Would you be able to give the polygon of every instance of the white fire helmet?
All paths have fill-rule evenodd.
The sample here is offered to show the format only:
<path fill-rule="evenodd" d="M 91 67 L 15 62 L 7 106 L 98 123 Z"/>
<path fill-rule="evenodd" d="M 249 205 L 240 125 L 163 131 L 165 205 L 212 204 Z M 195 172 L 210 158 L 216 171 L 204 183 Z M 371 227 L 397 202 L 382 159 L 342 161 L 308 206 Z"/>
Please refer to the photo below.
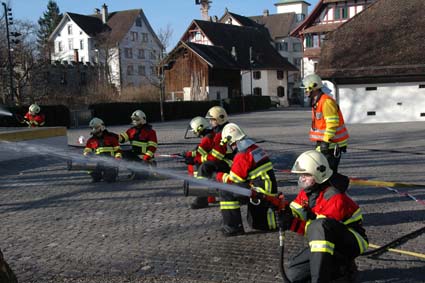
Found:
<path fill-rule="evenodd" d="M 246 134 L 239 126 L 234 123 L 230 123 L 226 125 L 225 125 L 222 131 L 222 135 L 221 142 L 222 144 L 226 144 L 226 143 L 230 145 L 243 139 L 247 136 Z"/>
<path fill-rule="evenodd" d="M 328 180 L 332 175 L 334 171 L 330 168 L 327 160 L 325 156 L 321 153 L 315 150 L 310 150 L 303 153 L 298 157 L 293 166 L 291 172 L 299 174 L 308 174 L 312 175 L 316 183 L 321 184 Z"/>
<path fill-rule="evenodd" d="M 199 116 L 195 117 L 190 121 L 190 127 L 193 133 L 198 136 L 206 129 L 210 128 L 210 126 L 208 121 L 206 118 Z"/>
<path fill-rule="evenodd" d="M 305 91 L 308 93 L 314 90 L 317 90 L 322 88 L 323 87 L 323 83 L 321 78 L 316 74 L 311 74 L 304 77 L 302 81 L 303 85 L 301 88 L 305 88 Z"/>
<path fill-rule="evenodd" d="M 29 106 L 29 111 L 31 115 L 35 115 L 39 113 L 40 112 L 40 108 L 37 104 L 33 104 Z"/>
<path fill-rule="evenodd" d="M 137 110 L 133 112 L 131 116 L 132 124 L 135 126 L 143 125 L 147 123 L 146 118 L 146 117 L 145 113 L 141 110 Z"/>
<path fill-rule="evenodd" d="M 91 134 L 98 134 L 104 131 L 105 130 L 105 126 L 103 120 L 100 119 L 96 117 L 89 122 L 89 127 L 92 129 Z"/>
<path fill-rule="evenodd" d="M 226 111 L 223 107 L 217 106 L 213 106 L 215 107 L 210 108 L 208 112 L 207 113 L 205 118 L 210 119 L 214 119 L 217 121 L 218 125 L 222 125 L 227 122 L 228 122 L 228 116 Z"/>

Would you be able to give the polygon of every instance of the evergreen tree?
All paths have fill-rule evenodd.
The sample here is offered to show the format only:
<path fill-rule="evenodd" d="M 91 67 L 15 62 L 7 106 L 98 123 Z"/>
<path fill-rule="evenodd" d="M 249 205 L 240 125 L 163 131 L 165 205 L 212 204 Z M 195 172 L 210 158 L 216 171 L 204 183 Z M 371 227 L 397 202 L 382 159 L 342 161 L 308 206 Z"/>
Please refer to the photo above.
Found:
<path fill-rule="evenodd" d="M 60 12 L 59 8 L 55 0 L 49 0 L 47 7 L 47 11 L 44 12 L 42 17 L 40 17 L 38 21 L 39 27 L 37 34 L 37 42 L 42 56 L 45 57 L 50 58 L 51 48 L 50 43 L 49 45 L 48 39 L 50 35 L 54 30 L 61 20 L 63 15 Z"/>

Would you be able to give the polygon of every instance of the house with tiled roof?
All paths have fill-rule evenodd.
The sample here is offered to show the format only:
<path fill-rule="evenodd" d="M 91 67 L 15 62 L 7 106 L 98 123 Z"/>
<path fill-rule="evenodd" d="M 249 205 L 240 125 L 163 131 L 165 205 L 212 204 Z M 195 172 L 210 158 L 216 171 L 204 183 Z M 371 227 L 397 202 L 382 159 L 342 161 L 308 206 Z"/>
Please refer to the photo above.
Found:
<path fill-rule="evenodd" d="M 185 100 L 212 100 L 245 95 L 256 95 L 271 96 L 287 98 L 287 80 L 289 71 L 296 71 L 297 69 L 277 52 L 273 45 L 267 30 L 262 27 L 229 25 L 217 22 L 194 20 L 190 25 L 175 48 L 170 52 L 164 62 L 169 65 L 165 73 L 165 82 L 166 92 Z"/>
<path fill-rule="evenodd" d="M 335 87 L 335 94 L 347 123 L 354 123 L 399 122 L 414 121 L 425 121 L 425 56 L 424 49 L 421 43 L 425 37 L 425 18 L 423 14 L 425 7 L 425 0 L 411 0 L 407 1 L 391 0 L 378 0 L 360 13 L 334 31 L 328 34 L 321 49 L 321 54 L 317 70 L 321 77 L 334 83 Z"/>
<path fill-rule="evenodd" d="M 264 10 L 262 15 L 246 17 L 226 10 L 224 14 L 218 22 L 241 26 L 261 27 L 266 28 L 276 48 L 280 54 L 299 69 L 301 68 L 301 63 L 303 55 L 302 44 L 301 40 L 296 37 L 290 36 L 290 32 L 307 16 L 309 3 L 301 0 L 281 0 L 275 3 L 277 14 L 270 14 L 268 10 Z M 301 103 L 303 94 L 299 89 L 300 83 L 300 71 L 288 72 L 288 99 L 293 103 Z"/>
<path fill-rule="evenodd" d="M 291 31 L 290 35 L 300 38 L 303 43 L 303 61 L 301 67 L 301 76 L 303 77 L 316 71 L 320 56 L 321 47 L 326 34 L 336 29 L 348 20 L 362 11 L 376 0 L 319 0 L 314 8 L 304 21 Z"/>
<path fill-rule="evenodd" d="M 51 55 L 51 61 L 81 62 L 85 64 L 93 64 L 103 67 L 107 81 L 120 90 L 126 87 L 138 87 L 150 84 L 157 79 L 156 68 L 163 47 L 148 21 L 142 9 L 119 11 L 109 13 L 105 3 L 101 10 L 96 9 L 94 15 L 84 15 L 67 12 L 49 38 L 54 46 L 54 51 Z"/>

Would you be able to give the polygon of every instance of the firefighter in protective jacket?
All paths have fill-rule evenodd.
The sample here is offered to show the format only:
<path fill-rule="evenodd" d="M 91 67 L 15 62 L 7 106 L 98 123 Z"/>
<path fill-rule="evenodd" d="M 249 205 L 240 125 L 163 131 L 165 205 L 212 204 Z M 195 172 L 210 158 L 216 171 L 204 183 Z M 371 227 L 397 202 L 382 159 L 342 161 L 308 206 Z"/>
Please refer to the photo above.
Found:
<path fill-rule="evenodd" d="M 128 155 L 126 154 L 124 158 L 137 161 L 142 161 L 149 165 L 155 165 L 154 155 L 157 149 L 157 138 L 156 131 L 152 127 L 152 125 L 148 124 L 145 113 L 141 110 L 137 110 L 132 113 L 131 118 L 133 126 L 126 131 L 120 134 L 119 139 L 120 143 L 130 142 L 132 148 Z M 136 172 L 131 175 L 133 177 L 137 177 Z"/>
<path fill-rule="evenodd" d="M 28 111 L 25 115 L 21 123 L 26 123 L 30 128 L 37 127 L 41 127 L 45 125 L 45 115 L 41 113 L 40 112 L 41 108 L 37 104 L 33 104 L 29 106 L 29 110 Z"/>
<path fill-rule="evenodd" d="M 256 144 L 253 140 L 249 139 L 242 129 L 237 125 L 233 123 L 229 123 L 223 128 L 221 143 L 229 146 L 234 150 L 238 149 L 229 173 L 220 172 L 216 174 L 216 180 L 225 183 L 233 183 L 238 184 L 249 189 L 252 185 L 261 190 L 263 194 L 274 196 L 277 194 L 277 184 L 272 164 L 266 152 Z M 244 233 L 241 216 L 239 199 L 232 194 L 221 191 L 220 209 L 223 217 L 223 234 L 226 236 L 232 236 Z M 277 227 L 275 216 L 273 210 L 268 206 L 262 203 L 256 204 L 248 202 L 248 222 L 253 229 L 264 230 L 275 230 Z"/>
<path fill-rule="evenodd" d="M 214 133 L 211 128 L 207 119 L 202 117 L 198 116 L 191 120 L 190 125 L 191 131 L 197 136 L 201 138 L 201 140 L 194 150 L 185 152 L 183 154 L 186 164 L 191 165 L 195 165 L 197 169 L 203 162 L 207 161 L 208 154 L 209 154 L 213 147 L 214 137 Z M 198 172 L 194 172 L 195 178 Z"/>
<path fill-rule="evenodd" d="M 331 96 L 324 92 L 325 88 L 320 77 L 315 74 L 307 75 L 303 80 L 306 95 L 309 97 L 312 110 L 312 124 L 309 135 L 311 141 L 316 142 L 316 150 L 324 154 L 328 161 L 331 169 L 336 173 L 338 168 L 342 152 L 346 152 L 349 135 L 345 125 L 343 116 L 339 107 L 336 102 Z"/>
<path fill-rule="evenodd" d="M 310 150 L 300 155 L 295 162 L 291 171 L 299 175 L 299 185 L 302 189 L 297 196 L 284 211 L 278 214 L 278 224 L 282 229 L 295 231 L 306 236 L 309 247 L 304 249 L 290 261 L 286 273 L 291 282 L 328 282 L 333 279 L 347 275 L 351 269 L 355 268 L 354 258 L 366 251 L 368 247 L 368 239 L 362 226 L 362 214 L 359 206 L 344 192 L 348 189 L 349 179 L 345 176 L 333 172 L 323 154 L 314 150 Z"/>
<path fill-rule="evenodd" d="M 107 130 L 104 123 L 100 118 L 94 118 L 90 121 L 89 125 L 92 130 L 91 133 L 92 136 L 87 140 L 86 146 L 83 153 L 85 157 L 86 156 L 94 155 L 99 156 L 107 156 L 112 157 L 116 159 L 121 159 L 122 156 L 118 138 L 118 135 Z M 90 172 L 93 182 L 98 182 L 103 179 L 107 182 L 115 182 L 118 175 L 118 168 L 109 165 L 105 165 L 99 164 L 97 168 Z"/>
<path fill-rule="evenodd" d="M 185 152 L 182 154 L 185 159 L 185 162 L 188 166 L 188 173 L 196 178 L 198 174 L 197 170 L 198 170 L 200 165 L 207 160 L 208 155 L 213 148 L 214 142 L 214 133 L 212 130 L 208 120 L 203 117 L 198 116 L 193 118 L 190 122 L 189 126 L 192 132 L 197 136 L 201 138 L 200 142 L 194 150 Z M 214 196 L 208 196 L 208 203 L 215 203 L 216 199 Z"/>
<path fill-rule="evenodd" d="M 229 172 L 232 161 L 233 154 L 228 150 L 226 145 L 221 145 L 221 134 L 222 130 L 228 122 L 228 117 L 227 113 L 223 107 L 218 106 L 214 106 L 208 110 L 205 118 L 208 119 L 213 131 L 214 136 L 212 148 L 206 157 L 206 161 L 201 164 L 198 170 L 197 178 L 211 178 L 213 173 L 218 172 Z M 196 209 L 208 207 L 208 197 L 196 197 L 191 206 L 192 209 Z"/>

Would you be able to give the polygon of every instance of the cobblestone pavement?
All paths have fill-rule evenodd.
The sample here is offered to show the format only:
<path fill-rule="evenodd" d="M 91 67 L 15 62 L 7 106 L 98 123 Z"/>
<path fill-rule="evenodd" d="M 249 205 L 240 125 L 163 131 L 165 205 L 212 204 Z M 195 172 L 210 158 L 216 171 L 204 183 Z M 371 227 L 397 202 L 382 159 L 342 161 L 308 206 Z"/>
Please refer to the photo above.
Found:
<path fill-rule="evenodd" d="M 217 207 L 200 210 L 187 209 L 191 199 L 182 195 L 182 180 L 174 178 L 161 178 L 139 181 L 130 181 L 125 170 L 120 171 L 120 180 L 115 183 L 90 183 L 90 178 L 85 172 L 67 171 L 62 147 L 54 150 L 58 145 L 43 143 L 42 155 L 31 154 L 0 162 L 0 248 L 21 282 L 267 282 L 280 282 L 278 239 L 277 233 L 259 233 L 250 230 L 245 222 L 246 235 L 224 239 L 220 232 L 221 215 Z M 425 184 L 424 136 L 423 123 L 413 123 L 349 125 L 351 140 L 349 151 L 343 157 L 339 171 L 349 176 L 366 179 Z M 381 245 L 425 225 L 425 205 L 384 188 L 353 185 L 348 192 L 362 207 L 365 219 L 364 223 L 371 243 Z M 294 111 L 282 110 L 259 112 L 232 116 L 231 120 L 241 125 L 249 135 L 258 141 L 266 140 L 260 144 L 271 154 L 276 169 L 289 169 L 295 157 L 312 146 L 307 140 L 310 113 L 304 109 Z M 359 282 L 425 282 L 425 262 L 423 258 L 388 251 L 376 258 L 360 257 L 356 260 L 359 270 Z M 158 133 L 160 145 L 158 152 L 163 154 L 180 152 L 195 145 L 196 140 L 183 140 L 188 121 L 182 121 L 155 123 L 154 127 Z M 278 171 L 279 189 L 291 200 L 297 192 L 294 176 Z M 395 249 L 425 254 L 425 234 L 400 245 Z M 287 232 L 285 258 L 293 255 L 305 244 L 302 237 Z M 185 176 L 184 164 L 166 157 L 158 158 L 158 167 Z M 425 189 L 420 187 L 398 188 L 401 194 L 408 192 L 420 200 L 425 200 Z M 75 144 L 79 136 L 89 133 L 85 128 L 68 130 L 68 142 Z M 81 154 L 81 148 L 69 147 L 67 155 Z M 126 128 L 122 126 L 109 129 L 118 132 Z M 4 155 L 8 145 L 2 144 Z M 24 152 L 26 143 L 21 143 Z M 45 146 L 50 147 L 48 151 L 44 151 Z"/>

